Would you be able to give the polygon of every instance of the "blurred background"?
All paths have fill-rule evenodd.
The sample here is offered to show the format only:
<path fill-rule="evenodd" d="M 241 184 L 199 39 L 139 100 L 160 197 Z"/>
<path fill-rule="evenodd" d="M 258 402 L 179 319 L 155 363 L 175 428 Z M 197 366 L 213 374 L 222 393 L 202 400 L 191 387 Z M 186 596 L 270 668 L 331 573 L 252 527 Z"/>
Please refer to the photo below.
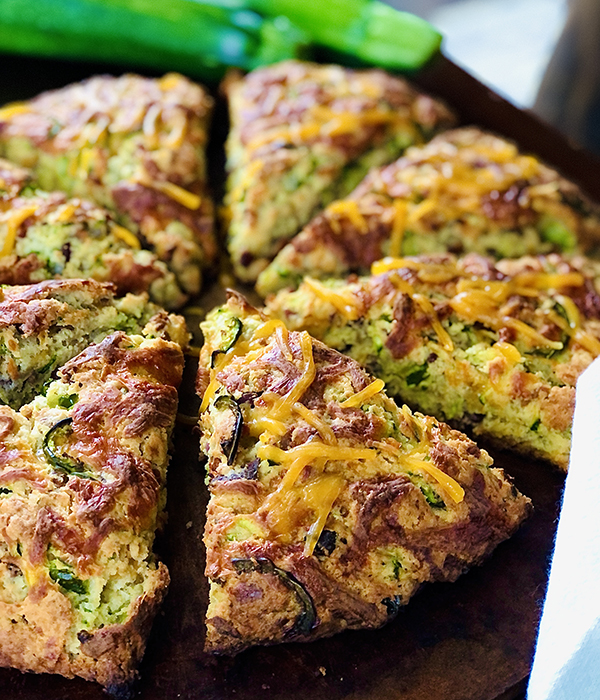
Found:
<path fill-rule="evenodd" d="M 600 0 L 386 0 L 398 9 L 412 12 L 428 20 L 445 35 L 443 50 L 449 57 L 483 82 L 521 108 L 529 109 L 564 133 L 574 142 L 600 156 Z"/>
<path fill-rule="evenodd" d="M 520 107 L 528 108 L 533 106 L 544 73 L 566 21 L 567 13 L 567 0 L 387 0 L 396 8 L 414 13 L 428 20 L 445 35 L 444 51 L 446 55 L 485 83 Z"/>

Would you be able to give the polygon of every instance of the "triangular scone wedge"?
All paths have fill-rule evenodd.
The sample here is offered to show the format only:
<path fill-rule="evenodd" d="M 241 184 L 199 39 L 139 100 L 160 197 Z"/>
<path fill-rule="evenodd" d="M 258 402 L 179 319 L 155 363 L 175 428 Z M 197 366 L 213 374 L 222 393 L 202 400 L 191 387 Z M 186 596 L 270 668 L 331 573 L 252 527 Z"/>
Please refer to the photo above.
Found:
<path fill-rule="evenodd" d="M 3 287 L 0 303 L 0 402 L 17 409 L 42 391 L 44 384 L 55 375 L 55 371 L 92 343 L 98 342 L 117 330 L 150 338 L 160 338 L 175 342 L 183 348 L 188 344 L 189 337 L 184 318 L 167 312 L 148 301 L 147 295 L 129 294 L 122 298 L 116 298 L 113 285 L 100 283 L 93 280 L 68 279 L 47 281 L 32 285 Z"/>
<path fill-rule="evenodd" d="M 169 579 L 166 567 L 155 559 L 151 549 L 164 506 L 168 442 L 177 411 L 177 390 L 183 367 L 183 355 L 177 343 L 116 333 L 67 362 L 45 392 L 17 412 L 6 406 L 0 407 L 0 664 L 26 671 L 55 673 L 97 681 L 112 690 L 133 681 L 155 613 L 165 594 Z"/>
<path fill-rule="evenodd" d="M 411 148 L 396 162 L 371 172 L 348 198 L 334 202 L 286 245 L 258 278 L 257 289 L 263 297 L 284 288 L 295 288 L 306 275 L 316 278 L 342 277 L 350 273 L 367 274 L 372 263 L 385 256 L 414 255 L 449 251 L 457 254 L 474 252 L 499 258 L 556 252 L 571 253 L 578 246 L 600 238 L 600 214 L 576 186 L 532 156 L 521 154 L 512 142 L 475 128 L 464 128 L 443 133 L 424 146 Z"/>
<path fill-rule="evenodd" d="M 175 73 L 156 79 L 134 75 L 100 76 L 43 94 L 25 103 L 13 104 L 0 109 L 0 155 L 22 166 L 32 168 L 41 187 L 47 191 L 61 190 L 69 195 L 87 198 L 114 212 L 118 223 L 131 232 L 176 274 L 182 293 L 195 294 L 200 291 L 202 271 L 212 265 L 217 253 L 213 232 L 213 207 L 207 191 L 205 146 L 213 100 L 202 87 Z"/>
<path fill-rule="evenodd" d="M 576 380 L 600 352 L 600 264 L 584 258 L 565 258 L 555 255 L 493 261 L 472 253 L 460 259 L 448 254 L 401 259 L 388 258 L 373 264 L 374 275 L 346 281 L 306 279 L 295 292 L 281 292 L 267 300 L 268 311 L 295 330 L 304 329 L 327 344 L 348 354 L 385 382 L 388 391 L 418 409 L 528 455 L 545 459 L 565 470 L 568 466 Z"/>
<path fill-rule="evenodd" d="M 205 534 L 210 591 L 206 647 L 211 652 L 233 654 L 251 645 L 315 639 L 347 629 L 372 628 L 386 623 L 426 581 L 453 581 L 470 566 L 481 562 L 498 543 L 511 535 L 530 511 L 530 504 L 473 441 L 435 420 L 399 406 L 383 392 L 383 382 L 373 379 L 355 361 L 312 339 L 307 333 L 288 332 L 281 322 L 269 320 L 232 292 L 226 305 L 211 312 L 202 326 L 205 339 L 198 385 L 203 396 L 201 449 L 207 456 L 210 497 Z"/>
<path fill-rule="evenodd" d="M 228 246 L 237 276 L 244 281 L 253 281 L 286 242 L 331 200 L 348 194 L 361 180 L 370 168 L 392 161 L 408 146 L 428 139 L 438 130 L 453 124 L 454 118 L 443 104 L 419 92 L 402 79 L 378 70 L 354 70 L 338 66 L 289 61 L 256 70 L 244 77 L 232 74 L 225 84 L 230 106 L 231 129 L 227 144 L 228 193 L 226 197 L 227 214 L 230 224 Z"/>
<path fill-rule="evenodd" d="M 187 300 L 173 272 L 149 250 L 142 249 L 138 238 L 117 223 L 110 211 L 87 200 L 71 198 L 60 192 L 45 192 L 39 188 L 31 172 L 4 159 L 0 161 L 0 284 L 28 284 L 55 278 L 90 278 L 115 284 L 118 294 L 148 292 L 154 301 L 168 308 L 177 308 Z"/>

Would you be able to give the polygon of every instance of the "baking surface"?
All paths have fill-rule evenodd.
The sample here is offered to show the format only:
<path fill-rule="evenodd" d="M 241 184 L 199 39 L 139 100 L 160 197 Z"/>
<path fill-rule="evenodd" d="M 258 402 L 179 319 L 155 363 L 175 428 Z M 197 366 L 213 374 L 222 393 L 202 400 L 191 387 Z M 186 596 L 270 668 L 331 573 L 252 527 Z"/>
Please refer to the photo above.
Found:
<path fill-rule="evenodd" d="M 172 584 L 163 609 L 155 622 L 141 670 L 140 697 L 144 700 L 170 700 L 175 698 L 301 700 L 374 700 L 382 698 L 393 700 L 510 700 L 519 696 L 529 669 L 543 597 L 564 478 L 547 465 L 488 448 L 498 464 L 514 477 L 517 487 L 534 501 L 535 513 L 511 540 L 502 544 L 484 565 L 470 571 L 453 584 L 428 584 L 385 629 L 367 632 L 350 632 L 312 643 L 252 649 L 232 659 L 210 657 L 202 652 L 208 586 L 203 574 L 204 562 L 202 534 L 207 496 L 202 465 L 197 461 L 198 439 L 190 427 L 179 425 L 174 436 L 175 447 L 168 478 L 168 524 L 156 547 L 171 572 Z M 533 151 L 576 181 L 591 195 L 600 200 L 600 182 L 595 176 L 599 164 L 589 155 L 576 151 L 555 132 L 506 103 L 450 62 L 441 59 L 417 80 L 426 89 L 443 97 L 461 113 L 463 123 L 476 123 L 516 140 L 523 149 Z M 98 71 L 99 67 L 7 58 L 0 81 L 0 101 L 30 96 L 45 87 L 58 86 Z M 0 668 L 0 696 L 14 700 L 92 700 L 106 697 L 99 686 L 76 679 L 28 675 Z M 188 365 L 182 396 L 182 413 L 193 413 L 193 360 Z M 200 301 L 207 310 L 216 297 L 209 296 Z"/>
<path fill-rule="evenodd" d="M 189 428 L 180 426 L 175 433 L 176 450 L 169 473 L 168 526 L 158 546 L 173 579 L 163 611 L 156 620 L 141 670 L 140 697 L 146 700 L 186 698 L 254 700 L 259 697 L 275 700 L 373 700 L 381 698 L 404 700 L 493 700 L 522 679 L 528 673 L 555 524 L 563 479 L 545 464 L 518 459 L 507 453 L 496 454 L 497 463 L 515 476 L 517 486 L 534 500 L 535 513 L 511 540 L 502 544 L 485 564 L 463 575 L 455 584 L 428 584 L 387 628 L 366 632 L 349 632 L 311 643 L 252 649 L 233 659 L 212 658 L 202 652 L 207 586 L 203 573 L 204 560 L 202 533 L 206 503 L 203 468 L 195 458 L 198 440 Z M 51 676 L 25 676 L 13 670 L 0 670 L 0 695 L 11 700 L 46 700 L 51 697 L 66 700 L 92 700 L 106 697 L 98 685 Z"/>

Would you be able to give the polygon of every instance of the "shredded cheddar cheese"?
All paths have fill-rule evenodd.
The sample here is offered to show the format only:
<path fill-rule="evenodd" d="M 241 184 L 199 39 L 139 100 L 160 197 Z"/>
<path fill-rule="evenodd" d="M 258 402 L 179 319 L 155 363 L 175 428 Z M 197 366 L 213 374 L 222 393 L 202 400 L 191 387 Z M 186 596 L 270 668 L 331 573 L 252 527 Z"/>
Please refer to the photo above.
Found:
<path fill-rule="evenodd" d="M 435 479 L 444 491 L 455 503 L 463 502 L 465 493 L 461 485 L 455 480 L 447 474 L 437 467 L 429 462 L 421 461 L 418 466 L 418 468 L 427 473 Z"/>
<path fill-rule="evenodd" d="M 6 232 L 0 256 L 6 256 L 12 253 L 15 244 L 19 229 L 25 220 L 34 214 L 37 210 L 37 205 L 31 205 L 12 211 L 6 223 Z"/>
<path fill-rule="evenodd" d="M 139 240 L 136 235 L 124 227 L 114 223 L 111 226 L 111 230 L 115 237 L 121 240 L 131 247 L 137 249 L 141 249 L 141 244 Z"/>
<path fill-rule="evenodd" d="M 356 201 L 347 199 L 349 200 L 341 200 L 334 202 L 327 207 L 326 213 L 335 217 L 347 218 L 360 233 L 365 234 L 369 232 L 369 226 Z M 338 222 L 333 218 L 332 222 L 332 226 L 337 233 L 342 232 L 338 225 L 336 229 L 335 225 Z"/>
<path fill-rule="evenodd" d="M 272 445 L 260 445 L 257 449 L 257 455 L 262 459 L 267 459 L 289 467 L 288 468 L 277 491 L 293 487 L 304 468 L 316 459 L 322 458 L 328 461 L 340 461 L 370 459 L 375 455 L 375 450 L 368 448 L 360 448 L 337 445 L 328 445 L 318 442 L 308 442 L 286 451 Z"/>
<path fill-rule="evenodd" d="M 380 275 L 390 271 L 403 268 L 416 269 L 420 268 L 421 264 L 416 261 L 403 258 L 391 257 L 386 257 L 373 263 L 371 267 L 371 275 Z"/>
<path fill-rule="evenodd" d="M 375 395 L 382 391 L 386 384 L 380 379 L 376 379 L 361 391 L 347 399 L 340 404 L 342 408 L 356 407 L 367 401 Z"/>
<path fill-rule="evenodd" d="M 162 91 L 167 92 L 177 87 L 182 81 L 182 77 L 180 74 L 173 72 L 169 72 L 157 80 L 158 85 Z"/>
<path fill-rule="evenodd" d="M 407 225 L 415 225 L 419 220 L 435 209 L 437 203 L 434 199 L 430 198 L 410 207 L 407 219 Z"/>
<path fill-rule="evenodd" d="M 344 480 L 341 476 L 333 475 L 325 475 L 314 481 L 303 486 L 303 500 L 313 511 L 317 513 L 317 518 L 309 528 L 305 542 L 304 553 L 305 557 L 311 556 L 322 532 L 330 512 L 336 500 L 340 494 L 345 484 Z"/>
<path fill-rule="evenodd" d="M 407 206 L 406 202 L 399 200 L 395 200 L 393 204 L 394 209 L 394 213 L 390 238 L 390 243 L 389 252 L 390 256 L 396 258 L 402 254 L 402 245 L 405 231 L 407 216 Z"/>
<path fill-rule="evenodd" d="M 188 209 L 193 210 L 199 209 L 202 200 L 200 196 L 190 192 L 179 186 L 169 181 L 152 181 L 151 187 L 162 192 L 175 201 L 179 203 Z"/>
<path fill-rule="evenodd" d="M 73 216 L 76 210 L 76 208 L 72 203 L 68 203 L 61 207 L 56 216 L 56 221 L 61 222 L 66 222 L 70 220 Z"/>
<path fill-rule="evenodd" d="M 581 330 L 577 330 L 573 336 L 575 342 L 576 342 L 591 353 L 595 357 L 600 356 L 600 341 L 590 334 L 585 332 Z"/>
<path fill-rule="evenodd" d="M 447 265 L 408 259 L 388 257 L 373 263 L 371 270 L 373 275 L 389 273 L 403 268 L 416 271 L 419 279 L 426 283 L 446 283 L 457 277 L 455 293 L 449 300 L 449 305 L 458 316 L 469 322 L 479 322 L 497 331 L 503 328 L 509 328 L 516 332 L 521 339 L 534 347 L 561 350 L 564 346 L 562 342 L 550 339 L 529 324 L 511 315 L 510 308 L 503 306 L 514 296 L 537 298 L 541 290 L 550 293 L 563 307 L 569 320 L 564 320 L 553 310 L 545 311 L 546 316 L 583 347 L 595 356 L 600 354 L 600 341 L 582 330 L 580 314 L 576 305 L 571 298 L 557 292 L 562 289 L 582 286 L 585 282 L 584 274 L 576 271 L 547 273 L 538 271 L 522 272 L 511 278 L 500 280 L 488 280 L 466 275 L 452 264 Z M 428 298 L 417 292 L 411 284 L 398 275 L 392 274 L 389 278 L 401 292 L 411 296 L 429 318 L 441 346 L 449 350 L 453 347 L 451 339 L 440 322 Z"/>
<path fill-rule="evenodd" d="M 312 411 L 302 404 L 297 402 L 293 407 L 294 412 L 298 414 L 302 418 L 312 427 L 318 431 L 323 441 L 327 444 L 336 444 L 336 438 L 332 428 Z"/>
<path fill-rule="evenodd" d="M 27 113 L 31 111 L 31 109 L 26 103 L 16 102 L 8 105 L 0 109 L 0 120 L 8 120 L 17 115 Z"/>
<path fill-rule="evenodd" d="M 284 143 L 301 144 L 319 137 L 326 137 L 333 138 L 358 131 L 367 126 L 372 126 L 388 124 L 404 120 L 398 112 L 390 109 L 373 108 L 358 112 L 342 111 L 335 111 L 326 105 L 316 104 L 306 111 L 306 120 L 285 126 L 279 126 L 269 129 L 251 139 L 246 145 L 247 151 L 255 151 L 267 145 L 273 145 L 280 142 Z"/>
<path fill-rule="evenodd" d="M 202 202 L 201 197 L 169 181 L 152 180 L 145 172 L 138 172 L 138 174 L 132 178 L 131 182 L 159 191 L 188 209 L 193 210 L 198 210 Z"/>
<path fill-rule="evenodd" d="M 355 320 L 360 316 L 361 310 L 361 305 L 359 299 L 350 291 L 336 291 L 327 287 L 311 277 L 305 277 L 303 284 L 307 287 L 323 300 L 330 303 L 334 308 L 345 316 L 350 320 Z"/>

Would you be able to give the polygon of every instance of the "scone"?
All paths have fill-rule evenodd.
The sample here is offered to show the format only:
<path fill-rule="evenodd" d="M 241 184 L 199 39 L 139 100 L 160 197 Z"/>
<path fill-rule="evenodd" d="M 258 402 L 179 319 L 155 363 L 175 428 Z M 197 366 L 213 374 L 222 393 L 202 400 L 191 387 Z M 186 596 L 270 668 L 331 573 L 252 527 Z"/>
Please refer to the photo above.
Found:
<path fill-rule="evenodd" d="M 90 280 L 49 280 L 26 286 L 3 287 L 0 303 L 0 402 L 17 409 L 42 391 L 45 383 L 54 376 L 56 370 L 91 344 L 98 342 L 116 330 L 151 338 L 160 338 L 178 343 L 182 347 L 186 347 L 189 337 L 183 317 L 171 314 L 149 302 L 146 295 L 129 294 L 122 298 L 115 298 L 114 286 Z"/>
<path fill-rule="evenodd" d="M 142 248 L 139 238 L 130 231 L 117 223 L 110 211 L 87 200 L 69 198 L 61 192 L 46 192 L 41 190 L 29 171 L 0 158 L 0 284 L 21 285 L 54 278 L 90 278 L 115 284 L 118 294 L 148 292 L 153 301 L 171 309 L 180 307 L 187 299 L 174 274 L 152 251 Z"/>
<path fill-rule="evenodd" d="M 367 274 L 372 263 L 385 256 L 416 255 L 450 251 L 455 254 L 474 252 L 498 258 L 555 252 L 571 253 L 600 238 L 600 218 L 598 209 L 589 202 L 576 185 L 570 182 L 532 156 L 520 153 L 512 142 L 472 127 L 445 132 L 424 146 L 410 148 L 403 157 L 388 166 L 371 171 L 359 186 L 345 199 L 335 201 L 286 245 L 258 278 L 257 289 L 263 297 L 284 288 L 295 288 L 306 274 L 314 278 L 341 277 L 350 273 Z"/>
<path fill-rule="evenodd" d="M 289 61 L 258 69 L 243 77 L 234 73 L 226 80 L 224 88 L 229 100 L 231 128 L 227 143 L 228 191 L 225 200 L 229 229 L 228 246 L 236 274 L 242 280 L 252 282 L 287 241 L 330 201 L 346 195 L 359 183 L 370 168 L 392 161 L 409 145 L 422 142 L 439 130 L 452 124 L 455 118 L 443 104 L 419 92 L 402 79 L 378 70 L 354 70 L 338 66 Z"/>
<path fill-rule="evenodd" d="M 25 103 L 12 104 L 0 109 L 0 156 L 33 170 L 40 187 L 47 191 L 60 190 L 70 195 L 89 199 L 114 212 L 117 223 L 136 234 L 140 242 L 170 267 L 184 294 L 196 294 L 200 290 L 203 270 L 212 267 L 217 252 L 213 231 L 213 207 L 207 191 L 205 147 L 213 101 L 202 87 L 175 73 L 156 79 L 127 74 L 120 77 L 100 76 L 43 94 Z"/>
<path fill-rule="evenodd" d="M 166 567 L 155 559 L 151 548 L 164 506 L 168 440 L 177 411 L 177 390 L 183 367 L 182 350 L 177 343 L 118 332 L 91 346 L 62 366 L 55 381 L 18 411 L 3 405 L 0 411 L 0 664 L 26 671 L 56 673 L 97 681 L 112 691 L 132 682 L 153 620 L 170 581 Z"/>
<path fill-rule="evenodd" d="M 226 305 L 211 312 L 202 326 L 206 342 L 202 350 L 198 389 L 203 398 L 201 410 L 202 448 L 207 457 L 210 497 L 205 534 L 207 554 L 206 572 L 211 582 L 206 647 L 211 652 L 233 654 L 251 645 L 310 640 L 345 630 L 378 627 L 393 617 L 425 581 L 453 581 L 470 566 L 481 562 L 499 542 L 510 536 L 529 512 L 530 504 L 492 463 L 491 458 L 466 436 L 435 420 L 399 406 L 383 392 L 383 382 L 368 375 L 355 361 L 313 339 L 305 332 L 289 332 L 280 321 L 270 320 L 232 293 Z"/>
<path fill-rule="evenodd" d="M 556 255 L 497 261 L 471 254 L 459 260 L 450 255 L 383 260 L 372 267 L 380 274 L 347 281 L 305 279 L 296 292 L 282 292 L 268 300 L 267 308 L 294 330 L 305 329 L 329 345 L 353 357 L 386 384 L 388 391 L 416 408 L 529 455 L 543 458 L 566 470 L 569 456 L 576 379 L 600 352 L 600 269 L 598 264 L 581 258 L 568 260 Z"/>

